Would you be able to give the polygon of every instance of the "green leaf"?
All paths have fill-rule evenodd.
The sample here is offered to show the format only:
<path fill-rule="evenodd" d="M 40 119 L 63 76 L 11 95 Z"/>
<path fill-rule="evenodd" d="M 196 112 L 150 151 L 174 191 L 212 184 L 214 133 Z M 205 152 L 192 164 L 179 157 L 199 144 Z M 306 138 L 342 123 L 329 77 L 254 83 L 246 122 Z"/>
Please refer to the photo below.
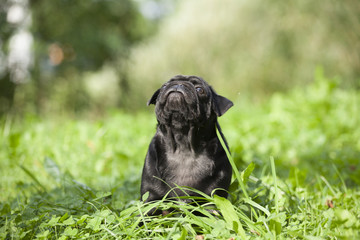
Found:
<path fill-rule="evenodd" d="M 85 215 L 81 216 L 81 217 L 77 222 L 78 225 L 80 225 L 85 222 L 85 220 L 90 216 L 88 215 Z"/>
<path fill-rule="evenodd" d="M 246 184 L 251 174 L 255 168 L 255 163 L 253 162 L 251 162 L 247 167 L 241 174 L 242 180 L 244 183 L 245 184 Z"/>
<path fill-rule="evenodd" d="M 99 212 L 98 211 L 96 215 L 100 216 L 100 217 L 104 218 L 110 215 L 111 213 L 111 211 L 107 209 L 103 210 Z"/>
<path fill-rule="evenodd" d="M 72 216 L 69 217 L 69 218 L 64 221 L 63 220 L 63 224 L 68 225 L 74 225 L 75 223 L 75 221 L 74 221 Z"/>
<path fill-rule="evenodd" d="M 239 219 L 235 210 L 233 206 L 230 201 L 222 197 L 215 195 L 214 196 L 214 202 L 221 212 L 226 222 L 228 227 L 233 230 L 240 235 L 242 239 L 246 239 L 246 236 Z"/>
<path fill-rule="evenodd" d="M 356 225 L 357 219 L 349 210 L 345 209 L 335 209 L 334 212 L 336 219 L 336 221 L 340 223 L 345 225 L 347 228 L 352 227 L 355 223 Z"/>
<path fill-rule="evenodd" d="M 60 220 L 58 221 L 62 223 L 65 219 L 67 219 L 69 215 L 67 211 L 60 219 Z"/>
<path fill-rule="evenodd" d="M 96 194 L 96 198 L 93 200 L 95 201 L 99 199 L 108 197 L 112 195 L 112 193 L 110 192 L 97 192 Z"/>
<path fill-rule="evenodd" d="M 45 231 L 40 233 L 36 235 L 37 239 L 47 239 L 47 237 L 50 233 L 49 230 L 47 230 Z"/>
<path fill-rule="evenodd" d="M 70 227 L 68 227 L 65 229 L 63 234 L 67 236 L 69 236 L 73 237 L 77 235 L 78 231 L 76 228 L 73 228 L 69 226 Z"/>
<path fill-rule="evenodd" d="M 109 224 L 113 224 L 111 223 L 115 222 L 116 218 L 114 215 L 110 215 L 105 218 L 106 219 L 106 223 Z"/>
<path fill-rule="evenodd" d="M 270 224 L 269 224 L 270 226 L 269 227 L 271 231 L 274 231 L 276 235 L 279 235 L 281 233 L 282 229 L 282 224 L 278 221 L 274 219 L 272 219 L 271 221 L 270 219 Z"/>
<path fill-rule="evenodd" d="M 239 183 L 237 179 L 236 179 L 230 184 L 229 189 L 228 191 L 231 192 L 235 192 L 239 187 Z"/>
<path fill-rule="evenodd" d="M 327 219 L 331 219 L 333 218 L 335 214 L 333 209 L 331 208 L 328 209 L 322 213 L 323 217 Z"/>
<path fill-rule="evenodd" d="M 147 193 L 143 194 L 142 199 L 142 201 L 146 201 L 147 200 L 149 196 L 149 192 L 145 192 Z"/>
<path fill-rule="evenodd" d="M 60 218 L 61 217 L 57 217 L 53 216 L 49 221 L 47 224 L 50 226 L 54 226 L 59 222 Z"/>
<path fill-rule="evenodd" d="M 183 226 L 182 229 L 181 236 L 177 239 L 180 240 L 185 240 L 187 236 L 187 231 Z"/>
<path fill-rule="evenodd" d="M 89 228 L 95 231 L 101 230 L 100 229 L 100 225 L 103 219 L 103 218 L 97 216 L 92 219 L 88 221 L 87 228 Z"/>

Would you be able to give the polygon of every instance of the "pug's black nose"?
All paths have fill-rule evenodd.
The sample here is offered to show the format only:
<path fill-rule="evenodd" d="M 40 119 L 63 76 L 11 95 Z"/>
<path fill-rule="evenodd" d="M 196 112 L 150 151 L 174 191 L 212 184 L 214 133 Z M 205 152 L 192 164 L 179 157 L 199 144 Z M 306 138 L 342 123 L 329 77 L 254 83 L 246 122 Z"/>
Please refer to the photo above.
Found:
<path fill-rule="evenodd" d="M 183 90 L 184 88 L 183 84 L 176 84 L 175 86 L 174 84 L 174 89 L 177 91 Z"/>

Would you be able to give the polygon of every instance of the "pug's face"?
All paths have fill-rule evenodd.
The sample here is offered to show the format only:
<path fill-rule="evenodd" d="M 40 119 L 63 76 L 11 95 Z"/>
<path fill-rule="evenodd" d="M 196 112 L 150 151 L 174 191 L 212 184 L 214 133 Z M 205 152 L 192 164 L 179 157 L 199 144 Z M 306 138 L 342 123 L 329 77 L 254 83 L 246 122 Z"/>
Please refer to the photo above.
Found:
<path fill-rule="evenodd" d="M 200 124 L 212 118 L 216 118 L 216 116 L 220 116 L 228 110 L 232 105 L 231 101 L 221 96 L 217 95 L 213 89 L 201 78 L 196 76 L 188 76 L 178 75 L 166 82 L 161 88 L 156 91 L 148 103 L 149 104 L 156 104 L 155 110 L 157 119 L 160 124 L 171 125 L 174 127 L 179 128 L 193 124 Z"/>

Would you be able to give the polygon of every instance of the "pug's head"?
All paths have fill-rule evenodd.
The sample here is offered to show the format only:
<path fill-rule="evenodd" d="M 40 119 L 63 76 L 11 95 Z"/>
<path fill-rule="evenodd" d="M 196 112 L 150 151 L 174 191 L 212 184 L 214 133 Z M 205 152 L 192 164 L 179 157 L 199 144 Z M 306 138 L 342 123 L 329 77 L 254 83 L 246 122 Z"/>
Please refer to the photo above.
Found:
<path fill-rule="evenodd" d="M 148 102 L 148 105 L 155 104 L 155 111 L 159 124 L 167 125 L 176 128 L 182 128 L 191 125 L 202 125 L 209 121 L 216 121 L 216 118 L 224 114 L 233 104 L 230 100 L 217 94 L 202 78 L 195 76 L 191 76 L 177 75 L 164 84 L 161 88 L 156 91 Z"/>

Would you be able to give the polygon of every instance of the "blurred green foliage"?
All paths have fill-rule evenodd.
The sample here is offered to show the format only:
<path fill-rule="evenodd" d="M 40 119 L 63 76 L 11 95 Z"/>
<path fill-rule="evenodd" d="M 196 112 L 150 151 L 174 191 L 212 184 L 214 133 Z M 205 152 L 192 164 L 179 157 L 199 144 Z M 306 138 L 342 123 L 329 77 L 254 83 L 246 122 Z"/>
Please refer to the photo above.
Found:
<path fill-rule="evenodd" d="M 249 103 L 239 101 L 235 103 L 238 111 L 230 111 L 228 117 L 220 121 L 226 126 L 233 126 L 232 130 L 227 133 L 227 139 L 235 145 L 233 150 L 236 159 L 249 163 L 253 161 L 259 165 L 267 161 L 267 156 L 273 155 L 280 164 L 278 168 L 280 176 L 284 171 L 287 175 L 290 168 L 300 168 L 306 171 L 319 173 L 334 179 L 338 179 L 337 175 L 339 171 L 348 177 L 347 181 L 353 185 L 359 184 L 360 169 L 358 168 L 360 156 L 360 132 L 357 127 L 360 123 L 360 104 L 359 91 L 353 90 L 344 90 L 339 87 L 339 81 L 335 79 L 329 79 L 324 76 L 323 71 L 320 67 L 316 72 L 314 83 L 304 88 L 295 88 L 287 94 L 275 94 L 260 108 L 249 108 Z"/>
<path fill-rule="evenodd" d="M 89 96 L 84 85 L 83 79 L 85 73 L 99 71 L 104 65 L 109 65 L 114 69 L 116 81 L 113 87 L 119 90 L 116 94 L 121 98 L 123 93 L 128 91 L 128 85 L 126 77 L 123 72 L 123 63 L 129 54 L 130 47 L 152 33 L 155 26 L 153 22 L 146 20 L 140 12 L 137 3 L 131 0 L 117 1 L 78 1 L 58 0 L 50 1 L 42 0 L 20 1 L 16 2 L 8 0 L 1 4 L 2 16 L 8 16 L 0 19 L 1 24 L 6 26 L 1 28 L 0 47 L 1 59 L 4 63 L 12 61 L 11 56 L 17 50 L 13 47 L 21 48 L 20 43 L 13 44 L 15 37 L 24 32 L 30 35 L 28 42 L 32 39 L 31 52 L 23 52 L 24 57 L 32 58 L 29 76 L 24 76 L 20 79 L 15 78 L 15 72 L 24 67 L 14 64 L 5 66 L 0 73 L 0 81 L 2 105 L 7 105 L 0 107 L 0 112 L 4 112 L 14 105 L 14 112 L 35 111 L 40 114 L 50 111 L 56 112 L 63 111 L 76 112 L 93 107 Z M 99 86 L 108 79 L 98 79 Z M 12 90 L 12 95 L 7 93 Z"/>
<path fill-rule="evenodd" d="M 57 66 L 53 70 L 65 75 L 70 67 L 75 71 L 82 71 L 97 70 L 106 62 L 113 62 L 117 60 L 128 52 L 131 45 L 140 40 L 148 30 L 146 23 L 139 13 L 136 5 L 131 1 L 78 1 L 58 0 L 52 1 L 34 0 L 29 2 L 32 15 L 32 31 L 37 41 L 37 54 L 39 54 L 40 61 L 46 61 L 50 56 L 50 64 Z M 53 59 L 57 57 L 50 54 L 57 55 L 56 51 L 63 51 L 62 59 Z M 58 47 L 58 49 L 50 49 Z"/>
<path fill-rule="evenodd" d="M 109 112 L 107 118 L 95 120 L 79 120 L 57 117 L 40 118 L 29 115 L 23 119 L 7 117 L 0 121 L 0 191 L 0 238 L 87 238 L 94 239 L 105 238 L 165 238 L 184 239 L 202 235 L 207 239 L 231 238 L 240 235 L 255 239 L 296 238 L 356 239 L 360 233 L 358 217 L 360 213 L 359 200 L 360 116 L 360 91 L 340 88 L 337 80 L 325 78 L 320 68 L 316 74 L 314 83 L 305 88 L 295 89 L 286 94 L 275 94 L 268 102 L 258 105 L 239 100 L 232 109 L 219 119 L 241 177 L 245 183 L 245 189 L 240 188 L 235 178 L 230 188 L 229 200 L 206 196 L 206 201 L 215 204 L 223 216 L 215 215 L 195 205 L 159 201 L 148 204 L 139 201 L 139 192 L 141 171 L 148 145 L 155 131 L 156 120 L 154 114 L 142 113 L 135 115 L 117 111 Z M 154 207 L 173 208 L 181 214 L 170 214 L 166 216 L 146 217 L 144 213 Z M 205 216 L 197 216 L 193 211 L 199 211 Z M 276 159 L 269 164 L 272 155 Z"/>
<path fill-rule="evenodd" d="M 279 176 L 287 176 L 292 168 L 302 169 L 312 175 L 316 173 L 329 177 L 337 183 L 335 166 L 350 185 L 359 184 L 360 132 L 358 127 L 360 123 L 360 100 L 359 91 L 340 89 L 336 80 L 327 79 L 318 69 L 315 83 L 304 89 L 296 89 L 287 94 L 276 94 L 268 102 L 258 106 L 239 99 L 226 115 L 218 119 L 231 148 L 232 155 L 241 169 L 252 162 L 256 163 L 258 169 L 266 163 L 270 155 L 275 157 Z M 1 189 L 9 189 L 0 196 L 6 198 L 11 189 L 15 189 L 15 184 L 25 181 L 26 177 L 18 166 L 24 166 L 36 174 L 40 182 L 47 183 L 48 174 L 42 167 L 45 156 L 53 159 L 65 172 L 69 172 L 74 178 L 91 186 L 116 186 L 123 179 L 139 179 L 141 168 L 149 142 L 155 132 L 156 120 L 154 114 L 140 112 L 134 115 L 117 112 L 108 112 L 108 118 L 93 120 L 74 120 L 57 116 L 53 116 L 43 121 L 34 115 L 28 115 L 23 119 L 9 117 L 1 119 L 1 145 L 0 156 L 2 168 L 0 169 Z M 98 175 L 94 179 L 93 174 Z"/>
<path fill-rule="evenodd" d="M 291 1 L 247 1 L 229 0 L 225 3 L 214 0 L 202 0 L 198 1 L 179 1 L 178 11 L 161 25 L 159 32 L 151 41 L 147 41 L 133 51 L 132 59 L 129 69 L 129 75 L 132 79 L 133 91 L 140 91 L 137 87 L 140 83 L 146 82 L 138 96 L 138 102 L 144 102 L 144 96 L 148 96 L 151 89 L 155 89 L 165 80 L 176 74 L 185 74 L 202 76 L 212 84 L 220 92 L 225 92 L 227 96 L 234 98 L 238 95 L 247 96 L 254 100 L 263 99 L 275 92 L 286 91 L 295 86 L 303 86 L 313 81 L 313 74 L 317 66 L 322 66 L 326 74 L 333 76 L 341 76 L 340 86 L 359 88 L 360 72 L 360 2 L 356 0 L 336 1 L 313 1 L 309 0 Z"/>
<path fill-rule="evenodd" d="M 276 1 L 247 1 L 227 0 L 225 4 L 216 0 L 182 1 L 147 0 L 131 1 L 106 1 L 30 0 L 24 8 L 30 11 L 32 20 L 31 26 L 27 28 L 33 37 L 33 62 L 30 68 L 30 77 L 15 86 L 14 79 L 8 66 L 2 64 L 0 71 L 0 95 L 5 99 L 14 99 L 14 112 L 32 112 L 54 114 L 61 112 L 78 113 L 89 110 L 98 114 L 108 108 L 120 107 L 130 110 L 138 109 L 144 107 L 148 97 L 165 81 L 176 74 L 201 75 L 218 90 L 234 100 L 239 95 L 248 97 L 253 100 L 265 99 L 274 92 L 287 91 L 295 86 L 303 86 L 313 81 L 312 75 L 317 66 L 322 66 L 325 73 L 331 76 L 340 76 L 340 87 L 359 88 L 360 64 L 360 16 L 360 4 L 358 0 L 332 1 L 323 1 L 298 0 L 290 2 Z M 10 23 L 6 16 L 15 2 L 8 0 L 0 2 L 0 19 L 1 29 L 0 58 L 3 64 L 9 52 L 10 38 L 24 27 L 19 23 Z M 145 18 L 163 11 L 157 19 Z M 173 5 L 175 10 L 166 10 L 165 5 Z M 2 101 L 2 105 L 10 105 L 11 102 Z M 26 4 L 26 0 L 16 2 Z M 4 112 L 5 108 L 1 107 L 0 111 Z"/>

